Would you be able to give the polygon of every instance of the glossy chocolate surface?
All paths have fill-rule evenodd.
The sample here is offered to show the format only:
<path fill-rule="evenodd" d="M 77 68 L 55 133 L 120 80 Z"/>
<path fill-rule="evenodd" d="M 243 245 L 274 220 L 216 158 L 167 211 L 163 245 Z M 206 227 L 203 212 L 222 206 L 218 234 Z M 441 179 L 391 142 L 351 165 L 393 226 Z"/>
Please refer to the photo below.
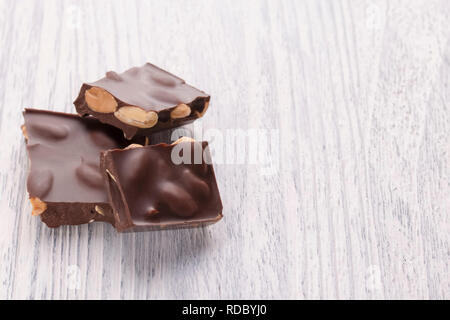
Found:
<path fill-rule="evenodd" d="M 36 197 L 47 204 L 47 210 L 41 214 L 42 220 L 52 227 L 64 224 L 80 224 L 95 220 L 113 222 L 111 210 L 103 179 L 99 166 L 100 152 L 112 148 L 122 148 L 130 143 L 124 139 L 121 131 L 113 127 L 107 126 L 92 118 L 82 118 L 77 115 L 33 109 L 26 109 L 24 113 L 27 142 L 27 149 L 30 160 L 30 168 L 27 183 L 27 187 L 30 197 Z M 94 209 L 96 205 L 103 214 Z"/>
<path fill-rule="evenodd" d="M 203 159 L 197 164 L 181 164 L 177 165 L 172 162 L 171 153 L 175 145 L 160 144 L 152 146 L 123 150 L 115 150 L 103 152 L 101 162 L 108 184 L 111 204 L 118 215 L 119 222 L 114 226 L 120 231 L 141 231 L 170 228 L 191 227 L 213 223 L 221 219 L 222 215 L 222 205 L 212 165 L 206 163 Z M 207 142 L 182 142 L 177 148 L 187 147 L 193 150 L 195 145 L 202 152 L 207 146 Z"/>
<path fill-rule="evenodd" d="M 147 63 L 140 67 L 134 67 L 120 74 L 113 71 L 107 72 L 105 77 L 97 81 L 88 84 L 88 85 L 103 88 L 119 100 L 129 105 L 138 106 L 146 110 L 160 111 L 169 108 L 174 107 L 180 103 L 190 103 L 199 98 L 208 98 L 207 94 L 185 83 L 184 80 L 150 63 Z"/>

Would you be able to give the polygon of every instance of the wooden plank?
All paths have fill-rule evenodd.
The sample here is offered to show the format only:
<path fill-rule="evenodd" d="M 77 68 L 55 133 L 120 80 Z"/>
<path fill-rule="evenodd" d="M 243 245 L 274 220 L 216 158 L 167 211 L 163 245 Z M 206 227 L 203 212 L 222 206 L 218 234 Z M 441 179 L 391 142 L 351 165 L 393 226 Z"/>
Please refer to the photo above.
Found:
<path fill-rule="evenodd" d="M 449 124 L 450 48 L 448 34 L 450 3 L 444 0 L 374 1 L 363 0 L 317 1 L 162 1 L 24 1 L 2 0 L 0 6 L 0 137 L 3 147 L 0 158 L 0 299 L 22 298 L 26 299 L 301 298 L 377 299 L 384 298 L 448 299 L 450 290 L 449 270 L 450 234 L 450 147 Z M 211 144 L 224 207 L 224 220 L 209 228 L 134 234 L 117 234 L 111 226 L 99 224 L 49 229 L 30 213 L 26 184 L 28 161 L 20 128 L 24 106 L 74 112 L 72 103 L 83 81 L 92 81 L 111 69 L 120 71 L 150 61 L 180 76 L 212 95 L 211 107 L 203 119 L 184 128 L 191 132 L 200 127 Z M 259 142 L 243 136 L 232 149 L 233 135 L 240 132 L 246 134 L 258 133 Z M 256 164 L 250 161 L 249 154 L 258 148 L 263 154 Z M 170 134 L 164 133 L 151 138 L 154 143 Z M 244 154 L 244 163 L 235 163 Z M 266 162 L 275 163 L 271 171 Z M 275 144 L 269 140 L 273 132 Z"/>

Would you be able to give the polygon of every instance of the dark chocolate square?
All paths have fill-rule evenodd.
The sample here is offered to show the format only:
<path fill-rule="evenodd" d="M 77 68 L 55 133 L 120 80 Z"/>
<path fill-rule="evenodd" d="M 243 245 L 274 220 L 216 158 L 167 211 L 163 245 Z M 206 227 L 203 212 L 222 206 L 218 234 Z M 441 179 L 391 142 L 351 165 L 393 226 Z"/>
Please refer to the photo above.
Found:
<path fill-rule="evenodd" d="M 171 145 L 163 144 L 117 150 L 109 150 L 101 153 L 101 169 L 107 182 L 109 200 L 113 208 L 116 222 L 115 226 L 118 231 L 139 231 L 194 227 L 215 223 L 222 218 L 222 205 L 213 167 L 209 160 L 210 156 L 207 142 L 182 141 Z M 172 158 L 173 152 L 177 151 L 183 154 L 187 150 L 194 154 L 194 150 L 199 150 L 201 154 L 200 161 L 185 163 L 175 164 Z"/>

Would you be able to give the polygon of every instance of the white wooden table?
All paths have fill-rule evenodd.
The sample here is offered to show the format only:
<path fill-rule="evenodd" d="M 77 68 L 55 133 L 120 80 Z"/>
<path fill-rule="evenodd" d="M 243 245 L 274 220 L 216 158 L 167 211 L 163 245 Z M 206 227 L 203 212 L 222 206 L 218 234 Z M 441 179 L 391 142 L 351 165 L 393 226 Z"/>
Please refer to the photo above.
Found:
<path fill-rule="evenodd" d="M 450 1 L 363 1 L 236 1 L 0 1 L 0 298 L 50 299 L 275 298 L 362 298 L 450 298 L 449 266 L 450 262 Z M 262 172 L 262 162 L 224 163 L 215 166 L 224 206 L 224 220 L 204 229 L 118 235 L 110 225 L 97 224 L 49 229 L 32 215 L 26 191 L 28 160 L 20 128 L 23 107 L 75 112 L 72 104 L 82 82 L 95 80 L 111 69 L 119 71 L 151 61 L 211 94 L 213 103 L 201 123 L 203 129 L 224 134 L 241 128 L 244 134 L 256 129 L 278 134 L 278 143 L 271 145 L 268 155 L 279 157 L 279 165 L 269 174 Z M 211 143 L 220 149 L 220 138 Z"/>

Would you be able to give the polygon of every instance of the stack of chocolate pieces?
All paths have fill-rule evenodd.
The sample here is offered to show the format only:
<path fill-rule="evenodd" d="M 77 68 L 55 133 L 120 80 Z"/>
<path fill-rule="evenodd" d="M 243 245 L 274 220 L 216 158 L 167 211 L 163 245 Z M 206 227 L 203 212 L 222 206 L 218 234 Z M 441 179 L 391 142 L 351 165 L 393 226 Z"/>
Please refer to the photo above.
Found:
<path fill-rule="evenodd" d="M 25 109 L 22 130 L 26 140 L 30 164 L 30 169 L 27 184 L 33 215 L 39 215 L 46 226 L 76 225 L 98 221 L 111 223 L 119 232 L 141 231 L 193 227 L 214 223 L 222 219 L 222 205 L 210 156 L 207 142 L 198 142 L 188 138 L 182 138 L 171 144 L 162 143 L 148 146 L 149 137 L 154 132 L 171 129 L 191 122 L 205 114 L 209 104 L 210 96 L 186 83 L 181 79 L 147 62 L 144 66 L 130 69 L 121 74 L 109 71 L 105 77 L 95 82 L 83 84 L 78 97 L 74 102 L 78 115 L 33 109 Z"/>

